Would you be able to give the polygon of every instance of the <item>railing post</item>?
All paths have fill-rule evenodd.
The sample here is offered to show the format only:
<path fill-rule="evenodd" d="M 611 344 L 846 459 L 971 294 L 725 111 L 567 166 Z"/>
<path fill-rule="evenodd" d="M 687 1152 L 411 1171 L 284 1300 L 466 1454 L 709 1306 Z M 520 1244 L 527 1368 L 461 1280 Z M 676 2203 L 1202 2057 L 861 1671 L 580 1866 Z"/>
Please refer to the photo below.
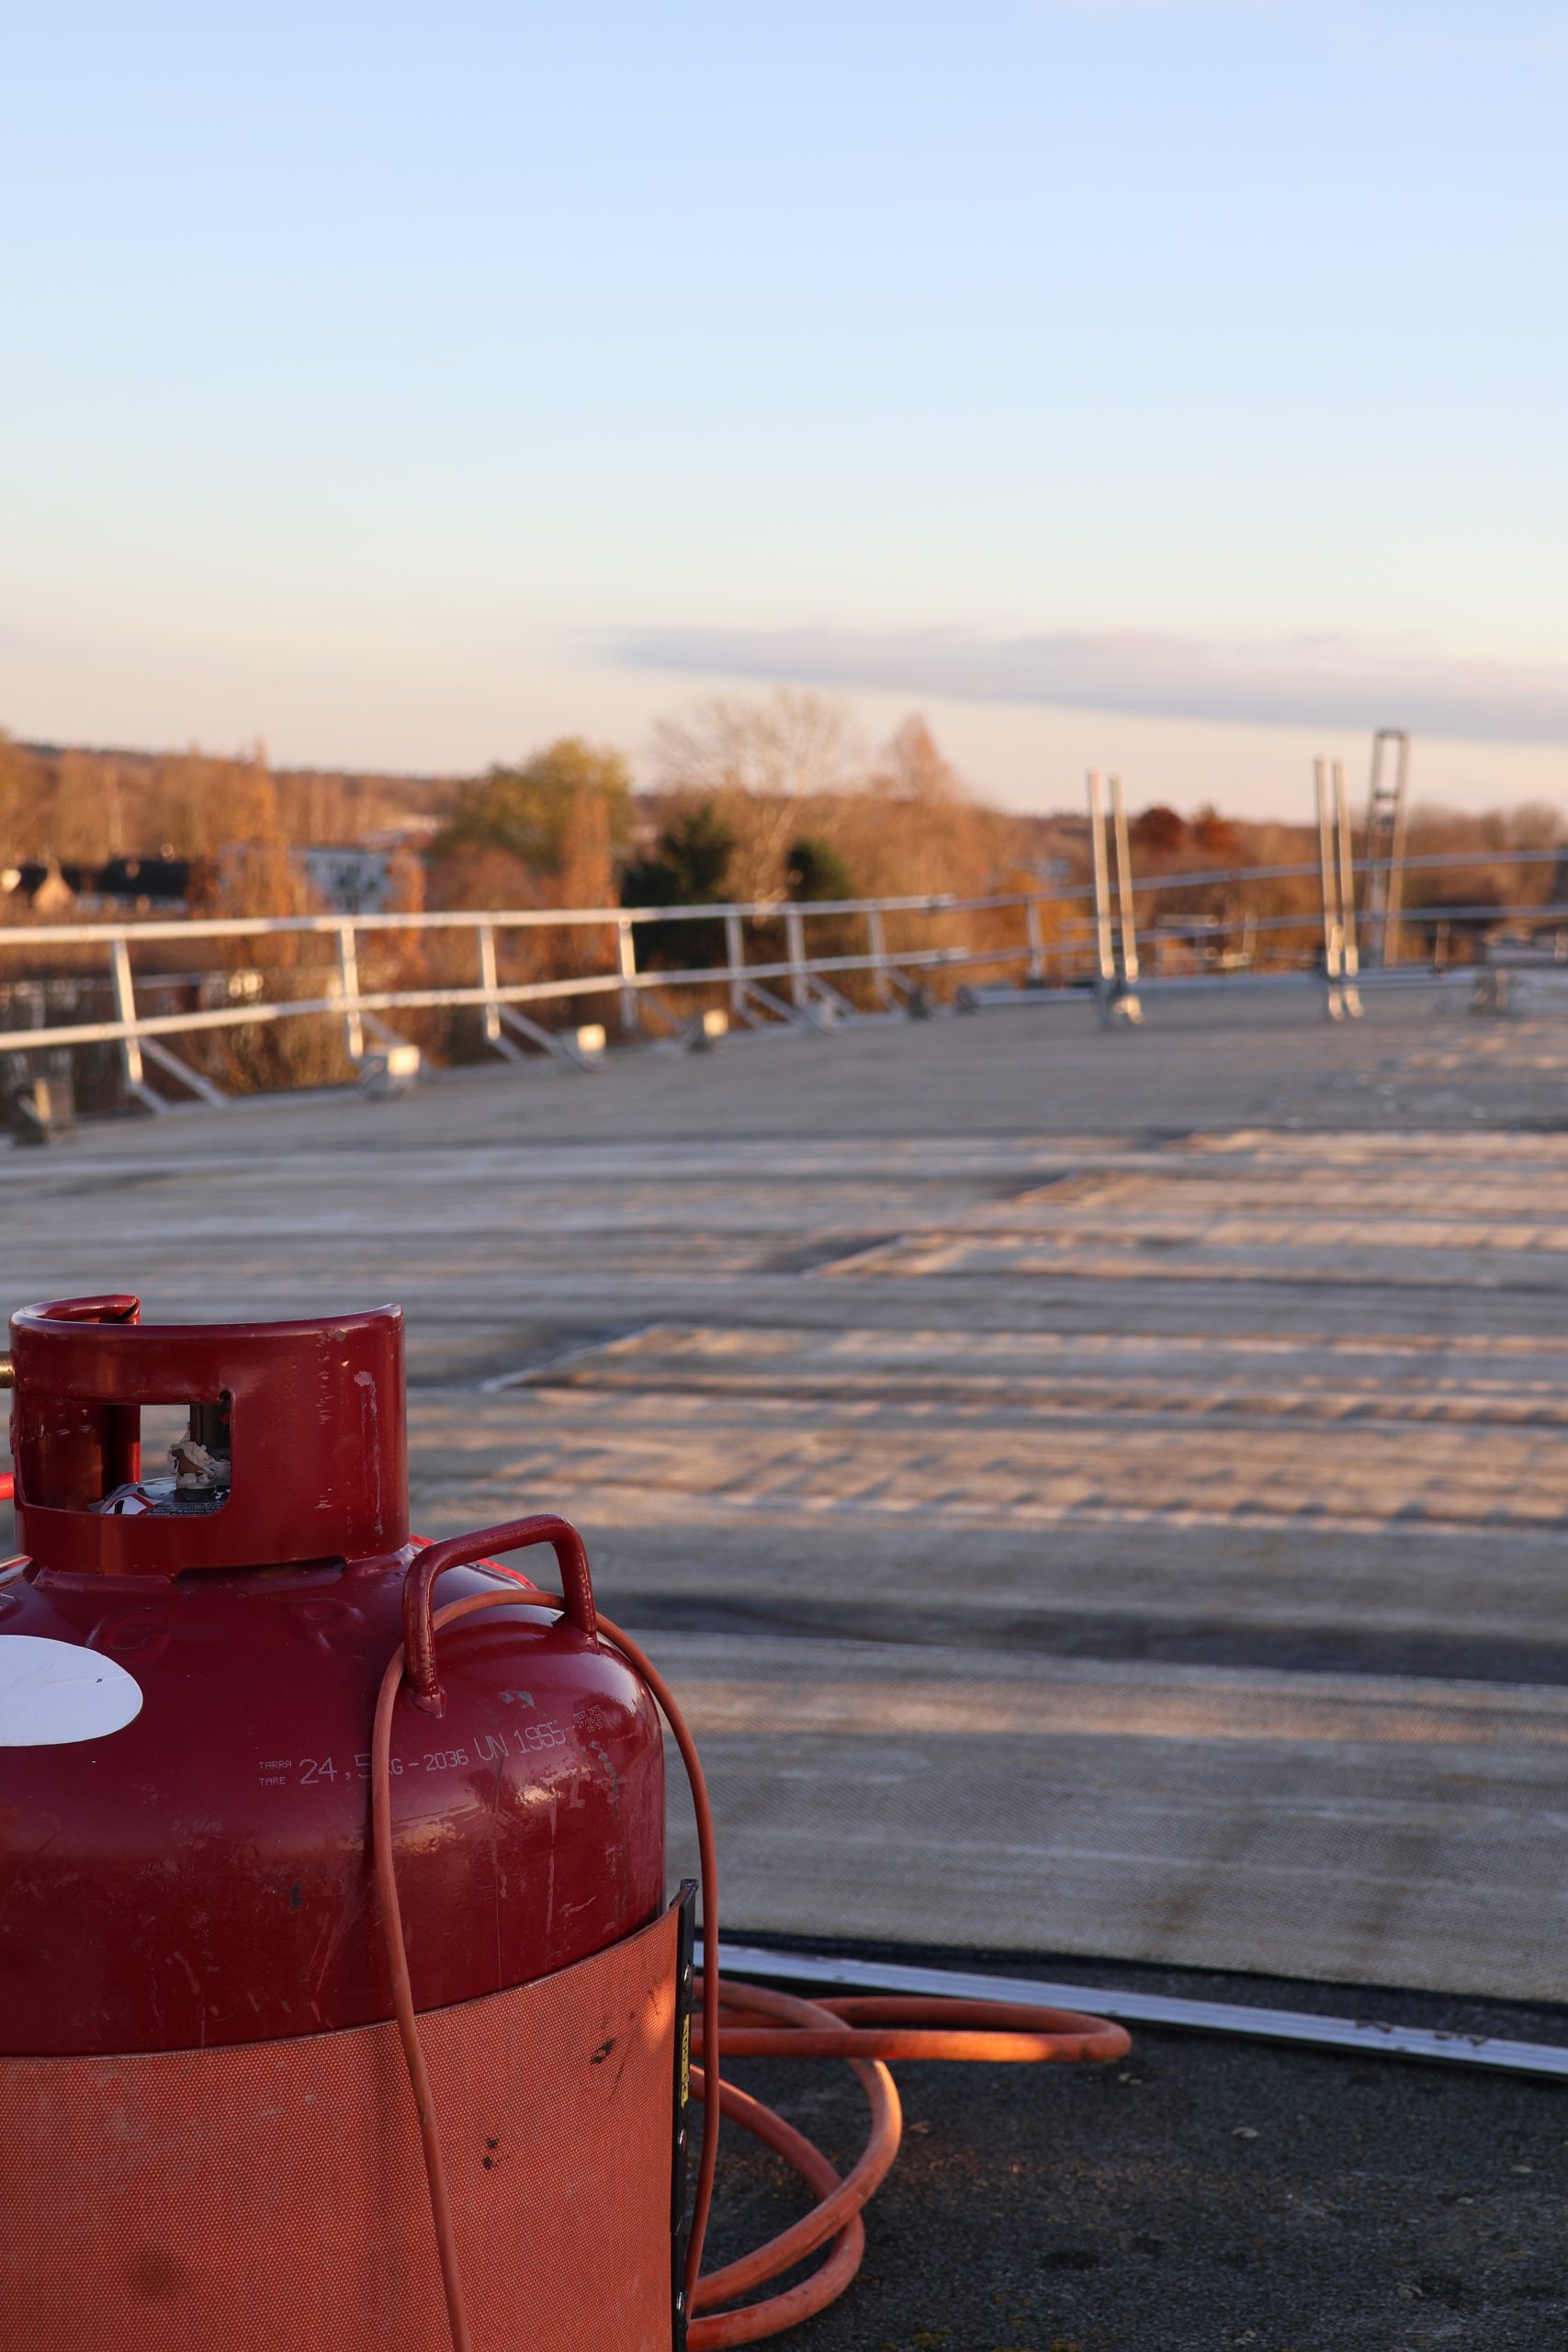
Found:
<path fill-rule="evenodd" d="M 724 916 L 727 964 L 729 987 L 729 1008 L 732 1013 L 741 1017 L 744 1013 L 744 943 L 742 920 L 739 913 L 729 910 Z"/>
<path fill-rule="evenodd" d="M 1394 964 L 1400 953 L 1399 928 L 1403 909 L 1404 861 L 1405 851 L 1407 819 L 1406 797 L 1410 741 L 1408 732 L 1401 731 L 1398 738 L 1396 789 L 1397 804 L 1389 848 L 1390 866 L 1385 895 L 1385 944 L 1381 960 L 1385 964 Z"/>
<path fill-rule="evenodd" d="M 1362 1009 L 1358 987 L 1359 967 L 1355 906 L 1355 881 L 1351 820 L 1343 763 L 1336 760 L 1332 767 L 1337 829 L 1344 1011 L 1352 1018 L 1359 1018 Z"/>
<path fill-rule="evenodd" d="M 1343 1019 L 1345 1008 L 1340 985 L 1342 945 L 1337 878 L 1325 762 L 1319 758 L 1314 760 L 1314 784 L 1319 842 L 1319 871 L 1322 916 L 1325 1015 L 1332 1020 Z"/>
<path fill-rule="evenodd" d="M 138 1019 L 128 941 L 118 934 L 111 940 L 111 962 L 117 1020 L 133 1024 Z M 131 1034 L 119 1040 L 123 1080 L 128 1091 L 144 1103 L 162 1108 L 159 1099 L 146 1084 L 142 1054 L 139 1039 Z"/>
<path fill-rule="evenodd" d="M 624 914 L 617 920 L 616 930 L 617 966 L 620 976 L 620 1019 L 623 1035 L 629 1037 L 638 1035 L 640 1028 L 640 1011 L 637 1001 L 635 926 Z"/>
<path fill-rule="evenodd" d="M 344 1030 L 346 1049 L 350 1058 L 357 1063 L 365 1057 L 364 1026 L 359 1003 L 360 990 L 355 927 L 351 922 L 338 926 L 339 971 L 344 1007 Z"/>
<path fill-rule="evenodd" d="M 1043 981 L 1046 970 L 1044 944 L 1039 899 L 1032 897 L 1025 900 L 1026 933 L 1029 950 L 1027 970 L 1028 980 L 1037 983 Z"/>
<path fill-rule="evenodd" d="M 1122 1018 L 1136 1023 L 1141 1018 L 1142 1007 L 1136 992 L 1140 971 L 1131 863 L 1129 833 L 1120 778 L 1113 776 L 1110 780 L 1110 795 L 1115 841 L 1122 956 L 1121 989 L 1117 1007 Z"/>
<path fill-rule="evenodd" d="M 1116 979 L 1106 842 L 1100 782 L 1098 772 L 1090 771 L 1087 779 L 1094 892 L 1098 1004 L 1102 1025 L 1109 1025 Z"/>
<path fill-rule="evenodd" d="M 785 919 L 791 1000 L 797 1010 L 808 1010 L 809 996 L 806 960 L 806 951 L 803 911 L 797 905 L 785 908 Z"/>
<path fill-rule="evenodd" d="M 479 985 L 483 997 L 481 1007 L 482 1033 L 485 1042 L 505 1059 L 520 1063 L 526 1057 L 502 1024 L 516 1016 L 502 1007 L 494 923 L 487 919 L 476 926 Z"/>
<path fill-rule="evenodd" d="M 867 911 L 868 943 L 873 961 L 874 989 L 878 1000 L 885 1007 L 892 1007 L 895 999 L 887 970 L 885 921 L 883 910 L 878 907 L 872 907 Z"/>
<path fill-rule="evenodd" d="M 499 978 L 493 923 L 482 922 L 477 928 L 479 983 L 485 994 L 482 1011 L 483 1035 L 486 1043 L 499 1049 L 503 1044 L 498 997 Z"/>

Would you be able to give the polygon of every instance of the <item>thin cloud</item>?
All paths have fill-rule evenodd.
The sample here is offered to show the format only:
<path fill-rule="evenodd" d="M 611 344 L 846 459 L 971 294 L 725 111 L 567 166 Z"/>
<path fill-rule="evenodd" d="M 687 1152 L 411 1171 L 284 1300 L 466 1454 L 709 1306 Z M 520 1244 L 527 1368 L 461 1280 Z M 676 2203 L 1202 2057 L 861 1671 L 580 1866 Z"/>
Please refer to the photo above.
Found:
<path fill-rule="evenodd" d="M 1568 669 L 1443 657 L 1419 649 L 1382 648 L 1336 636 L 1298 636 L 1252 645 L 1142 632 L 1063 631 L 989 638 L 953 630 L 853 631 L 811 627 L 779 630 L 672 628 L 636 631 L 610 647 L 610 658 L 626 666 L 873 691 L 1242 723 L 1364 729 L 1399 724 L 1431 736 L 1470 741 L 1547 744 L 1568 743 Z"/>

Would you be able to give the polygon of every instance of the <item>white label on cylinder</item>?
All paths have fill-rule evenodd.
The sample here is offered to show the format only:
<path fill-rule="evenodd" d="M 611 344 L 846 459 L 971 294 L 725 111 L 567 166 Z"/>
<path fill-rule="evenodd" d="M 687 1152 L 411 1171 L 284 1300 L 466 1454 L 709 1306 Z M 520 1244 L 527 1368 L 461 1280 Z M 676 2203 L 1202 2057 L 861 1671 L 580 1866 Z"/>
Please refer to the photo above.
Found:
<path fill-rule="evenodd" d="M 89 1647 L 48 1638 L 18 1634 L 0 1639 L 0 1748 L 78 1743 L 105 1736 L 128 1725 L 141 1711 L 143 1696 L 140 1684 L 121 1666 Z"/>

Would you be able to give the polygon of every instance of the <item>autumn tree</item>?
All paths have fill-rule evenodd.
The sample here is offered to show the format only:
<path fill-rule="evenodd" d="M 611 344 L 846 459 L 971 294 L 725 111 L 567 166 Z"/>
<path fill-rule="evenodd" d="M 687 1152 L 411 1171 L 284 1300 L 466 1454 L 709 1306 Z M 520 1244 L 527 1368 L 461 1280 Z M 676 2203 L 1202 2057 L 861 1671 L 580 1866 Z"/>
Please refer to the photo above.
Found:
<path fill-rule="evenodd" d="M 1132 848 L 1160 856 L 1169 855 L 1181 851 L 1187 837 L 1186 823 L 1178 811 L 1162 804 L 1156 804 L 1143 810 L 1130 824 L 1129 834 Z"/>
<path fill-rule="evenodd" d="M 1206 855 L 1229 860 L 1238 854 L 1240 838 L 1235 823 L 1223 816 L 1213 803 L 1205 803 L 1197 809 L 1192 824 L 1192 839 L 1196 847 Z"/>
<path fill-rule="evenodd" d="M 102 765 L 80 752 L 65 751 L 58 763 L 49 828 L 49 848 L 60 864 L 99 865 L 111 854 L 111 828 Z"/>
<path fill-rule="evenodd" d="M 621 753 L 594 747 L 580 737 L 562 738 L 519 766 L 492 766 L 484 776 L 459 788 L 454 811 L 431 843 L 432 859 L 444 864 L 468 854 L 498 852 L 539 873 L 558 875 L 568 856 L 581 855 L 585 826 L 592 827 L 612 862 L 626 854 L 635 834 L 636 818 L 630 774 Z M 593 805 L 599 813 L 590 819 L 583 804 Z"/>
<path fill-rule="evenodd" d="M 1014 829 L 1004 817 L 977 802 L 965 781 L 941 750 L 925 718 L 914 714 L 900 725 L 875 762 L 865 796 L 848 813 L 836 837 L 868 894 L 886 895 L 943 890 L 968 897 L 996 888 L 1012 855 Z"/>
<path fill-rule="evenodd" d="M 209 856 L 229 843 L 272 841 L 282 833 L 278 795 L 260 746 L 246 759 L 216 758 L 195 750 L 158 758 L 143 797 L 140 828 L 144 846 L 190 859 Z"/>
<path fill-rule="evenodd" d="M 19 747 L 7 733 L 0 729 L 0 865 L 18 860 L 43 848 L 44 790 L 41 768 L 37 757 Z"/>
<path fill-rule="evenodd" d="M 615 858 L 610 806 L 604 793 L 587 791 L 577 794 L 567 808 L 561 832 L 554 880 L 553 902 L 563 908 L 610 905 L 615 901 Z"/>
<path fill-rule="evenodd" d="M 617 895 L 608 804 L 603 793 L 581 792 L 571 801 L 562 831 L 558 864 L 547 884 L 546 902 L 566 910 L 614 905 Z M 552 970 L 560 977 L 615 963 L 615 932 L 594 925 L 577 925 L 544 934 Z"/>

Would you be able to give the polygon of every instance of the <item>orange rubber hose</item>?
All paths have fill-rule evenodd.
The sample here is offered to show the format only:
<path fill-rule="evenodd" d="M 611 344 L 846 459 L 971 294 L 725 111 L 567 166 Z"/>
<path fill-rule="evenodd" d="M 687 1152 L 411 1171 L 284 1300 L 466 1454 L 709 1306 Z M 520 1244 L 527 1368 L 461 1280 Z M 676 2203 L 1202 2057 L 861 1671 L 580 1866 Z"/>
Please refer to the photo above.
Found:
<path fill-rule="evenodd" d="M 825 2264 L 805 2282 L 743 2310 L 693 2319 L 688 2334 L 688 2352 L 713 2352 L 777 2335 L 826 2308 L 852 2283 L 866 2249 L 863 2220 L 857 2210 L 842 2228 Z M 829 2197 L 840 2184 L 832 2164 L 807 2139 L 775 2112 L 732 2084 L 724 2083 L 720 2092 L 722 2112 L 783 2157 L 818 2197 Z M 716 2287 L 726 2274 L 721 2272 L 704 2283 L 700 2294 Z"/>
<path fill-rule="evenodd" d="M 895 2161 L 902 2134 L 901 2109 L 893 2078 L 882 2063 L 863 2058 L 852 2051 L 853 2034 L 822 2006 L 778 1991 L 723 1984 L 724 2006 L 732 2011 L 742 2007 L 777 2021 L 763 2037 L 778 2054 L 792 2054 L 796 2037 L 808 2038 L 811 2028 L 821 2028 L 833 2057 L 845 2057 L 867 2093 L 872 2126 L 865 2149 L 851 2173 L 840 2180 L 829 2165 L 826 2184 L 812 2180 L 822 2200 L 802 2220 L 750 2255 L 702 2280 L 694 2298 L 694 2311 L 705 2310 L 749 2291 L 806 2258 L 861 2211 Z M 729 2055 L 728 2030 L 721 2027 L 718 2045 L 721 2062 Z M 749 2340 L 715 2334 L 708 2340 L 716 2344 Z M 751 2101 L 752 2111 L 770 2114 Z M 781 2317 L 779 2326 L 795 2324 Z M 755 2113 L 747 2121 L 754 2129 Z"/>
<path fill-rule="evenodd" d="M 693 2094 L 704 2102 L 704 2123 L 685 2278 L 690 2352 L 721 2352 L 781 2334 L 828 2306 L 852 2280 L 865 2251 L 862 2211 L 897 2158 L 902 2109 L 886 2060 L 914 2058 L 1041 2063 L 1104 2062 L 1126 2053 L 1130 2038 L 1121 2026 L 1069 2012 L 1004 2002 L 849 1998 L 820 2002 L 720 1980 L 710 1966 L 701 1977 L 701 2019 L 694 2022 Z M 397 2022 L 417 2112 L 454 2352 L 472 2352 L 459 2276 L 445 2165 L 414 2007 L 397 1891 L 391 1818 L 390 1733 L 406 1660 L 400 1646 L 388 1664 L 378 1697 L 371 1751 L 371 1800 L 375 1871 Z M 782 2155 L 818 2199 L 809 2213 L 753 2253 L 703 2278 L 700 2265 L 713 2191 L 721 2114 Z M 723 2060 L 734 2056 L 825 2056 L 847 2063 L 866 2091 L 872 2121 L 865 2150 L 845 2177 L 785 2120 L 718 2075 Z M 711 1809 L 694 1743 L 672 1694 L 634 1639 L 600 1615 L 598 1634 L 631 1663 L 666 1717 L 688 1774 L 697 1826 L 705 1952 L 717 1951 L 716 1858 Z M 528 1605 L 566 1611 L 564 1597 L 538 1590 L 514 1571 L 502 1570 L 519 1589 L 473 1595 L 434 1611 L 431 1631 L 488 1607 Z M 712 2307 L 752 2291 L 831 2242 L 827 2259 L 807 2279 L 761 2301 L 723 2312 Z"/>
<path fill-rule="evenodd" d="M 1124 2054 L 1130 2044 L 1123 2028 L 1077 2013 L 998 2002 L 946 1998 L 866 1998 L 826 2000 L 816 2006 L 840 2021 L 863 2021 L 849 2043 L 829 2032 L 798 2029 L 786 2033 L 739 2025 L 720 2027 L 723 2056 L 789 2055 L 839 2057 L 848 2051 L 877 2059 L 1010 2063 L 1065 2063 L 1110 2060 Z"/>
<path fill-rule="evenodd" d="M 693 2321 L 690 2352 L 718 2352 L 779 2334 L 826 2308 L 851 2282 L 864 2251 L 858 2215 L 894 2162 L 901 2128 L 901 2112 L 887 2058 L 1050 2063 L 1101 2062 L 1125 2055 L 1131 2041 L 1122 2026 L 1076 2013 L 1002 2002 L 865 1997 L 814 2002 L 724 1980 L 719 2048 L 722 2060 L 736 2056 L 826 2056 L 844 2059 L 866 2086 L 872 2107 L 872 2131 L 864 2154 L 841 2182 L 815 2150 L 811 2165 L 799 2160 L 800 2135 L 755 2100 L 732 2117 L 785 2157 L 821 2199 L 811 2213 L 751 2255 L 700 2281 L 693 2307 L 698 2313 L 754 2288 L 803 2260 L 829 2237 L 841 2232 L 829 2262 L 808 2279 L 763 2303 Z M 733 2086 L 723 2085 L 723 2112 L 730 2114 Z M 748 2017 L 771 2019 L 764 2025 L 739 2022 Z"/>
<path fill-rule="evenodd" d="M 439 2143 L 433 2094 L 420 2038 L 397 1893 L 391 1819 L 389 1755 L 393 1707 L 403 1679 L 404 1658 L 400 1645 L 383 1675 L 374 1720 L 371 1754 L 372 1822 L 375 1867 L 397 2023 L 416 2108 L 453 2352 L 472 2352 L 458 2269 L 445 2163 Z"/>

